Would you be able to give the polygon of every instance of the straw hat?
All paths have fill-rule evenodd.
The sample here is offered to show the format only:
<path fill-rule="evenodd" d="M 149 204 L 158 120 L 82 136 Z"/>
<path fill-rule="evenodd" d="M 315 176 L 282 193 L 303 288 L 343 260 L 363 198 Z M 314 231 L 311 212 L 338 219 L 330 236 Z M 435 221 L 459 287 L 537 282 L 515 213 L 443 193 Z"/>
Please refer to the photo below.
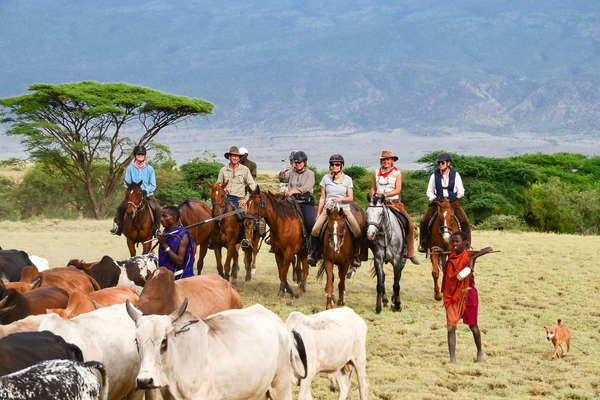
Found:
<path fill-rule="evenodd" d="M 388 158 L 392 158 L 394 162 L 398 160 L 398 156 L 394 155 L 392 151 L 390 150 L 383 150 L 381 154 L 380 159 L 381 160 Z"/>
<path fill-rule="evenodd" d="M 229 159 L 229 156 L 232 155 L 236 155 L 241 157 L 242 155 L 239 150 L 237 146 L 231 146 L 229 150 L 229 152 L 225 153 L 224 156 L 227 159 Z"/>

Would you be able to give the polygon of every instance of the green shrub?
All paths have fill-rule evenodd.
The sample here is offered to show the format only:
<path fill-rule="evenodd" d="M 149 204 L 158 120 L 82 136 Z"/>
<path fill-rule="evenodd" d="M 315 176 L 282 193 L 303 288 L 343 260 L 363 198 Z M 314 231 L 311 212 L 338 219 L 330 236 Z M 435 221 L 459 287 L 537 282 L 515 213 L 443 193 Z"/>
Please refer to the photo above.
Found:
<path fill-rule="evenodd" d="M 16 184 L 10 179 L 0 176 L 0 220 L 16 220 L 20 218 L 20 213 L 13 195 L 14 188 L 16 187 Z"/>
<path fill-rule="evenodd" d="M 180 167 L 184 179 L 188 186 L 198 193 L 200 197 L 199 199 L 206 200 L 210 200 L 210 189 L 206 183 L 206 181 L 213 183 L 217 180 L 220 169 L 223 167 L 223 164 L 215 162 L 202 161 L 196 158 L 184 164 Z"/>

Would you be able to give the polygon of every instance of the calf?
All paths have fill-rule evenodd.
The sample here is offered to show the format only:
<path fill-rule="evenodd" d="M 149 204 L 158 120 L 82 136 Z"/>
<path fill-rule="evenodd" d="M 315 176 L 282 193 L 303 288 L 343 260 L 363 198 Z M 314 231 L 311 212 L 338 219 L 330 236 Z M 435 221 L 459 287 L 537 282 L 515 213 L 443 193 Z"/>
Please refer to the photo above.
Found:
<path fill-rule="evenodd" d="M 5 289 L 3 283 L 0 281 L 0 324 L 8 324 L 31 315 L 44 314 L 48 308 L 66 308 L 69 296 L 66 291 L 54 285 L 37 288 L 23 294 L 19 293 L 13 289 Z"/>
<path fill-rule="evenodd" d="M 41 287 L 46 286 L 55 285 L 65 290 L 70 294 L 77 290 L 85 292 L 91 292 L 100 288 L 97 282 L 91 277 L 83 272 L 71 267 L 59 267 L 50 269 L 45 271 L 39 272 L 32 266 L 28 266 L 23 268 L 21 276 L 20 284 L 26 286 L 33 283 L 37 280 L 41 278 Z"/>
<path fill-rule="evenodd" d="M 138 387 L 147 389 L 160 387 L 164 398 L 218 400 L 241 399 L 266 399 L 267 395 L 273 400 L 292 400 L 290 376 L 293 370 L 300 377 L 306 370 L 306 357 L 302 356 L 304 371 L 299 372 L 290 355 L 295 351 L 305 355 L 301 337 L 288 331 L 279 317 L 259 304 L 240 310 L 230 310 L 212 315 L 202 321 L 186 312 L 187 300 L 171 315 L 144 315 L 127 301 L 127 311 L 136 324 L 136 338 L 142 364 L 137 379 Z M 296 347 L 292 344 L 296 339 Z"/>
<path fill-rule="evenodd" d="M 126 312 L 125 305 L 114 305 L 83 314 L 71 319 L 64 319 L 54 314 L 50 314 L 40 325 L 39 330 L 48 330 L 63 337 L 67 341 L 76 345 L 80 348 L 83 354 L 84 360 L 95 360 L 100 362 L 106 367 L 106 373 L 110 383 L 109 398 L 114 399 L 132 398 L 143 395 L 143 391 L 138 391 L 136 387 L 136 376 L 140 366 L 140 362 L 135 342 L 135 325 Z"/>
<path fill-rule="evenodd" d="M 71 360 L 51 360 L 42 362 L 12 374 L 0 377 L 0 398 L 7 400 L 41 399 L 54 400 L 107 400 L 108 384 L 104 368 L 102 364 L 94 361 L 83 363 Z"/>
<path fill-rule="evenodd" d="M 4 278 L 5 279 L 12 282 L 19 281 L 21 276 L 21 272 L 24 267 L 28 265 L 34 265 L 26 252 L 19 250 L 12 249 L 10 250 L 0 250 L 0 279 Z"/>
<path fill-rule="evenodd" d="M 163 267 L 159 269 L 157 274 L 147 282 L 141 294 L 136 306 L 144 315 L 155 314 L 167 315 L 176 310 L 177 306 L 181 304 L 186 297 L 188 300 L 188 310 L 197 317 L 201 318 L 225 310 L 242 308 L 241 300 L 238 292 L 230 283 L 216 274 L 195 276 L 175 281 L 171 271 Z"/>
<path fill-rule="evenodd" d="M 82 352 L 77 346 L 66 342 L 63 338 L 48 331 L 42 331 L 40 332 L 24 332 L 12 334 L 0 339 L 0 375 L 6 375 L 33 365 L 41 361 L 57 359 L 69 359 L 79 361 L 83 361 Z"/>
<path fill-rule="evenodd" d="M 312 379 L 320 372 L 324 372 L 332 374 L 338 382 L 340 390 L 339 400 L 346 399 L 350 388 L 350 376 L 347 372 L 347 365 L 353 366 L 356 370 L 361 400 L 368 400 L 368 383 L 366 373 L 366 346 L 367 326 L 364 320 L 349 307 L 343 307 L 325 311 L 308 316 L 298 312 L 292 312 L 285 323 L 289 331 L 295 330 L 301 335 L 305 345 L 308 362 L 307 378 L 299 382 L 300 388 L 298 400 L 312 399 L 310 388 Z M 297 382 L 296 377 L 291 378 Z"/>
<path fill-rule="evenodd" d="M 57 314 L 64 318 L 72 318 L 81 314 L 93 311 L 99 306 L 109 306 L 117 304 L 123 304 L 128 300 L 135 303 L 138 299 L 137 293 L 131 289 L 120 287 L 112 287 L 89 293 L 84 293 L 80 291 L 73 292 L 70 296 L 66 309 L 48 309 L 47 312 Z"/>

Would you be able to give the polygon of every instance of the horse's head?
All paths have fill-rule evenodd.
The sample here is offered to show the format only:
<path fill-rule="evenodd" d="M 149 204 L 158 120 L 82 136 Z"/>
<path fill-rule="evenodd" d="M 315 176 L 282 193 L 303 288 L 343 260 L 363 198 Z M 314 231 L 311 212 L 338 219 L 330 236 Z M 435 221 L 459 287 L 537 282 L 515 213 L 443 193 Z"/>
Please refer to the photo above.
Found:
<path fill-rule="evenodd" d="M 142 205 L 144 198 L 144 193 L 141 188 L 142 181 L 138 181 L 140 182 L 127 183 L 127 188 L 125 194 L 125 199 L 127 202 L 127 207 L 126 212 L 130 215 L 135 214 Z"/>
<path fill-rule="evenodd" d="M 254 190 L 250 189 L 249 185 L 246 185 L 246 189 L 249 195 L 246 205 L 245 217 L 244 218 L 245 235 L 247 247 L 252 247 L 251 243 L 254 236 L 254 233 L 257 228 L 260 218 L 265 216 L 266 206 L 265 194 L 261 193 L 258 184 Z"/>
<path fill-rule="evenodd" d="M 452 234 L 456 229 L 456 224 L 454 214 L 454 210 L 447 198 L 443 202 L 435 201 L 437 205 L 438 211 L 437 217 L 439 222 L 439 232 L 442 238 L 446 243 L 450 244 L 450 239 Z"/>
<path fill-rule="evenodd" d="M 381 227 L 383 221 L 385 200 L 383 196 L 378 196 L 376 195 L 371 198 L 368 198 L 369 202 L 368 207 L 366 211 L 367 219 L 367 240 L 373 240 L 375 236 Z"/>
<path fill-rule="evenodd" d="M 332 249 L 334 253 L 339 253 L 343 245 L 347 229 L 344 217 L 344 213 L 337 203 L 333 207 L 328 207 L 326 212 L 328 217 L 327 224 L 327 228 L 329 235 L 329 245 Z"/>
<path fill-rule="evenodd" d="M 212 210 L 213 216 L 219 215 L 225 212 L 225 210 L 227 203 L 227 194 L 225 189 L 229 181 L 225 181 L 222 185 L 217 183 L 213 184 L 206 182 L 211 189 L 211 196 Z"/>

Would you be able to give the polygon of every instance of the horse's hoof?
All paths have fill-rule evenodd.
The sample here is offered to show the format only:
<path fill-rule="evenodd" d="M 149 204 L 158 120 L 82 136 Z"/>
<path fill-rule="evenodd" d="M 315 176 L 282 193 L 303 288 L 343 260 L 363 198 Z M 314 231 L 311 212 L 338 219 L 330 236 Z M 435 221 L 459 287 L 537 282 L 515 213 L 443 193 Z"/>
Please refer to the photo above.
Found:
<path fill-rule="evenodd" d="M 435 300 L 439 301 L 443 299 L 442 298 L 441 294 L 435 293 L 434 296 Z"/>
<path fill-rule="evenodd" d="M 283 290 L 279 290 L 278 295 L 278 297 L 277 295 L 279 301 L 281 301 L 283 299 L 285 292 Z"/>
<path fill-rule="evenodd" d="M 387 307 L 388 305 L 388 300 L 389 299 L 385 298 L 383 300 L 383 307 Z"/>
<path fill-rule="evenodd" d="M 306 293 L 306 287 L 304 283 L 299 283 L 298 287 L 298 291 L 299 295 L 304 295 L 302 294 Z"/>
<path fill-rule="evenodd" d="M 337 305 L 337 306 L 342 307 L 345 305 L 344 301 L 340 300 L 338 300 Z"/>
<path fill-rule="evenodd" d="M 356 267 L 350 267 L 350 268 L 346 276 L 346 279 L 351 279 L 356 272 Z"/>
<path fill-rule="evenodd" d="M 222 276 L 222 278 L 226 280 L 227 281 L 231 280 L 230 279 L 230 275 L 226 273 L 225 272 Z"/>
<path fill-rule="evenodd" d="M 401 303 L 395 303 L 393 309 L 393 311 L 397 311 L 398 312 L 402 311 L 402 307 Z"/>
<path fill-rule="evenodd" d="M 376 314 L 380 314 L 382 310 L 382 306 L 379 304 L 377 305 L 375 310 Z"/>
<path fill-rule="evenodd" d="M 246 282 L 251 281 L 252 275 L 250 271 L 251 270 L 247 270 L 246 272 L 245 279 Z"/>

